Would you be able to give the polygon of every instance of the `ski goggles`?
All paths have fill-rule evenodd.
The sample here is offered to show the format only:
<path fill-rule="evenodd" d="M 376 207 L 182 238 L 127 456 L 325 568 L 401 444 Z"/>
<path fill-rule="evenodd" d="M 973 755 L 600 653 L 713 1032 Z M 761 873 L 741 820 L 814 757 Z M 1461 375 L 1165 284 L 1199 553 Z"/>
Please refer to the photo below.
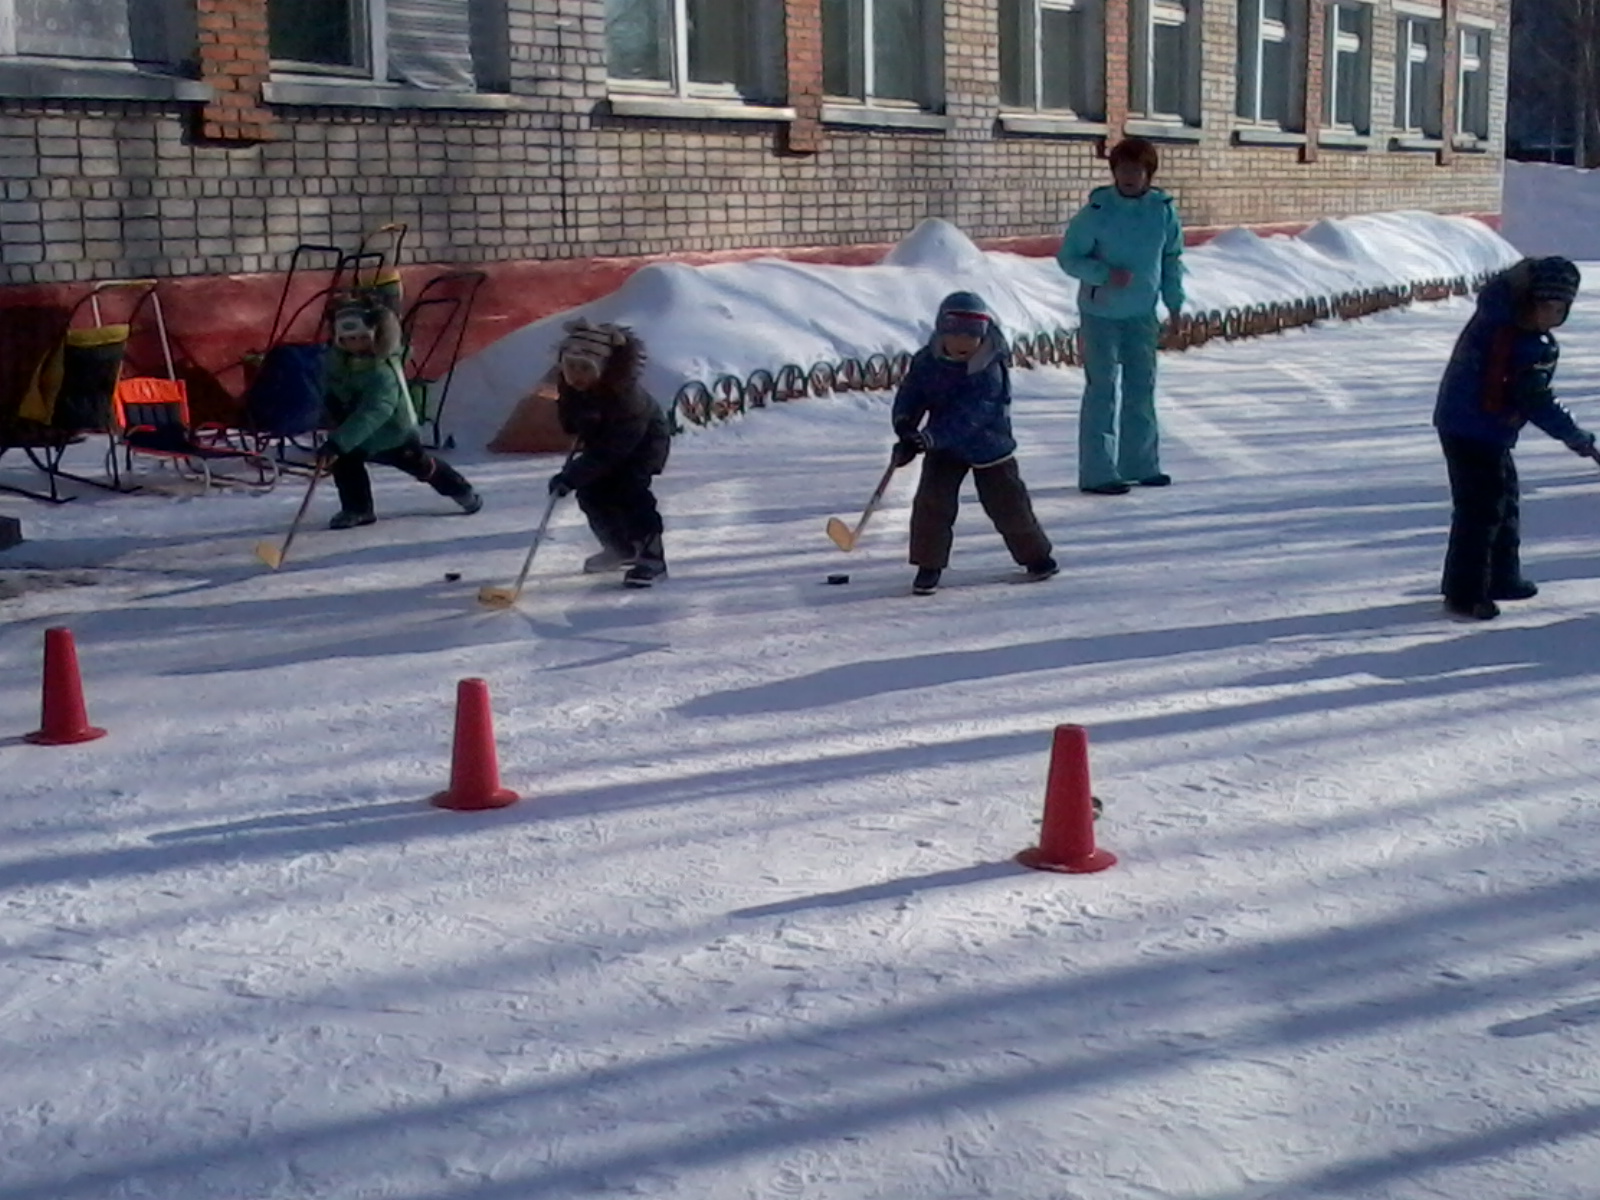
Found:
<path fill-rule="evenodd" d="M 972 336 L 980 339 L 986 337 L 991 327 L 990 319 L 986 314 L 962 311 L 949 311 L 939 315 L 935 329 L 941 334 Z"/>

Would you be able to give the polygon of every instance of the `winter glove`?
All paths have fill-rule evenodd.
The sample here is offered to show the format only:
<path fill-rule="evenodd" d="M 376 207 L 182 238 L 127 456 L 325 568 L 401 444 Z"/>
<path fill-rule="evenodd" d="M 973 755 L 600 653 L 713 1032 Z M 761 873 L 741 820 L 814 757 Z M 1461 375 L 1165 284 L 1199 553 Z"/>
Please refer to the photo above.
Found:
<path fill-rule="evenodd" d="M 558 473 L 550 479 L 548 487 L 549 494 L 556 498 L 561 498 L 566 496 L 574 490 L 571 484 L 563 473 Z"/>
<path fill-rule="evenodd" d="M 326 441 L 315 451 L 315 464 L 324 471 L 331 469 L 341 455 L 340 448 L 331 441 Z"/>
<path fill-rule="evenodd" d="M 897 468 L 906 466 L 919 454 L 931 448 L 926 434 L 919 430 L 915 430 L 901 436 L 893 451 L 893 462 Z"/>
<path fill-rule="evenodd" d="M 1596 440 L 1593 434 L 1584 433 L 1581 437 L 1567 443 L 1568 448 L 1578 455 L 1600 461 L 1600 451 L 1596 447 Z"/>

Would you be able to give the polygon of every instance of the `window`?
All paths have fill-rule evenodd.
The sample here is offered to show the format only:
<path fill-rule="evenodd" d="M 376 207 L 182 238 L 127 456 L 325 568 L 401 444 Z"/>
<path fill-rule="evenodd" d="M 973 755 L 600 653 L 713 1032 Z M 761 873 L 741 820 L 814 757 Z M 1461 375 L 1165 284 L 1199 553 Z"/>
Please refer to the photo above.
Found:
<path fill-rule="evenodd" d="M 195 57 L 195 5 L 193 0 L 0 0 L 0 59 L 30 58 L 60 61 L 64 65 L 90 63 L 145 68 L 164 68 L 191 62 Z"/>
<path fill-rule="evenodd" d="M 1199 0 L 1131 0 L 1132 46 L 1130 112 L 1148 118 L 1199 125 L 1199 91 L 1201 30 Z"/>
<path fill-rule="evenodd" d="M 867 103 L 888 102 L 932 107 L 940 92 L 938 77 L 942 9 L 936 0 L 822 0 L 824 75 L 824 93 L 832 97 L 855 99 Z"/>
<path fill-rule="evenodd" d="M 1294 130 L 1303 128 L 1306 0 L 1242 0 L 1239 27 L 1238 88 L 1238 115 L 1248 121 Z"/>
<path fill-rule="evenodd" d="M 1103 0 L 1001 0 L 999 39 L 1002 103 L 1009 108 L 1062 112 L 1087 121 L 1103 121 L 1105 114 L 1105 37 Z"/>
<path fill-rule="evenodd" d="M 1359 3 L 1340 2 L 1328 5 L 1326 21 L 1326 42 L 1324 77 L 1324 121 L 1329 127 L 1358 134 L 1369 134 L 1371 122 L 1371 38 L 1370 5 Z"/>
<path fill-rule="evenodd" d="M 431 90 L 468 91 L 503 86 L 506 72 L 501 62 L 505 52 L 495 32 L 505 30 L 504 0 L 268 0 L 269 45 L 274 68 L 280 72 L 361 78 Z"/>
<path fill-rule="evenodd" d="M 1443 55 L 1442 20 L 1402 16 L 1398 23 L 1396 82 L 1396 127 L 1407 133 L 1435 139 L 1443 136 L 1442 59 Z"/>
<path fill-rule="evenodd" d="M 627 89 L 689 97 L 740 99 L 755 101 L 782 100 L 784 93 L 784 15 L 781 0 L 607 0 L 607 58 L 609 79 Z"/>
<path fill-rule="evenodd" d="M 1457 129 L 1460 134 L 1487 142 L 1490 136 L 1489 92 L 1490 88 L 1490 33 L 1477 29 L 1464 29 L 1461 33 L 1460 70 Z"/>

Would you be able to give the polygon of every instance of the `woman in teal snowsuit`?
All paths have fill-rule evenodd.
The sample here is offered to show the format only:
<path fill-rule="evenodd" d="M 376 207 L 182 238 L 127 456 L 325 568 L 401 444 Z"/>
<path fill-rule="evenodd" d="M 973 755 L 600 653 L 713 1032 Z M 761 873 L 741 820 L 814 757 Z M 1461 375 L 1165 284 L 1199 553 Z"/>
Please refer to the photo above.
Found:
<path fill-rule="evenodd" d="M 1175 317 L 1184 305 L 1183 233 L 1172 197 L 1150 185 L 1160 160 L 1153 144 L 1132 137 L 1119 143 L 1109 156 L 1116 184 L 1096 189 L 1067 228 L 1056 260 L 1066 273 L 1080 280 L 1079 309 L 1086 381 L 1079 422 L 1079 487 L 1084 492 L 1112 495 L 1128 493 L 1132 483 L 1158 487 L 1172 482 L 1161 470 L 1155 400 L 1156 361 L 1161 324 L 1157 312 L 1158 298 Z M 1118 375 L 1122 384 L 1120 414 L 1118 404 Z"/>

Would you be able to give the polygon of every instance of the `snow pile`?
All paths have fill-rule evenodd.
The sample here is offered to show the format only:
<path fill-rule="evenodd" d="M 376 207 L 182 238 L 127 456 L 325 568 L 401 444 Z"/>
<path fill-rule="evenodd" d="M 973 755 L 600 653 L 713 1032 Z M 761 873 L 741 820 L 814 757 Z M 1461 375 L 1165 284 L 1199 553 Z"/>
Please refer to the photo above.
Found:
<path fill-rule="evenodd" d="M 576 316 L 631 325 L 651 351 L 644 385 L 665 402 L 686 382 L 779 367 L 898 353 L 922 344 L 938 302 L 953 289 L 972 289 L 984 296 L 1009 331 L 1028 334 L 1076 326 L 1076 285 L 1052 260 L 983 251 L 952 224 L 935 219 L 923 222 L 877 266 L 860 267 L 805 264 L 773 259 L 698 267 L 663 263 L 643 268 L 610 296 L 523 327 L 461 364 L 452 399 L 454 434 L 467 446 L 482 446 L 549 367 L 564 323 Z M 1409 211 L 1321 222 L 1299 237 L 1263 237 L 1239 228 L 1187 253 L 1189 311 L 1201 312 L 1333 294 L 1382 285 L 1479 274 L 1515 260 L 1511 246 L 1479 221 Z"/>
<path fill-rule="evenodd" d="M 1600 260 L 1600 171 L 1588 171 L 1557 165 L 1511 162 L 1506 163 L 1503 228 L 1505 236 L 1523 255 L 1561 255 L 1582 260 Z"/>

